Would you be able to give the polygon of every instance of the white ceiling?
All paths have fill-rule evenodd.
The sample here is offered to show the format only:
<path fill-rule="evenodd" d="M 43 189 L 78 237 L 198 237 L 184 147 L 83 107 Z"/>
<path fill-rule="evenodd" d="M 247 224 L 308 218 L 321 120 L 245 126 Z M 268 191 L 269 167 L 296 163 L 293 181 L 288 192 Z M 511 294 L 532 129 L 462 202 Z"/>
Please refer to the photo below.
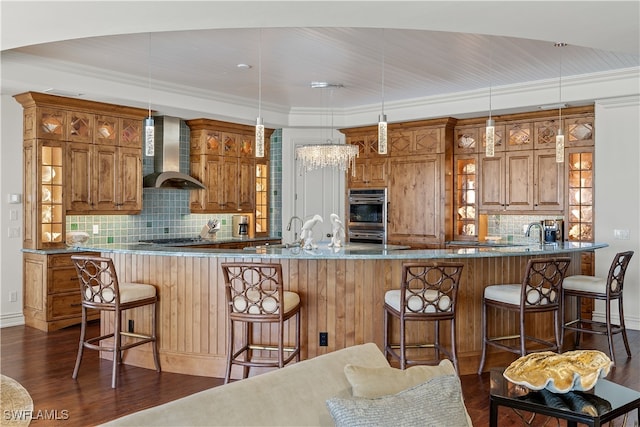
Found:
<path fill-rule="evenodd" d="M 253 102 L 261 95 L 263 104 L 281 109 L 333 107 L 348 108 L 385 102 L 421 98 L 548 80 L 558 82 L 558 100 L 560 100 L 560 78 L 601 73 L 640 66 L 640 57 L 635 42 L 623 46 L 610 39 L 611 49 L 600 48 L 607 43 L 607 28 L 596 27 L 597 11 L 590 10 L 581 21 L 579 4 L 591 3 L 616 9 L 616 2 L 559 2 L 576 4 L 575 14 L 564 19 L 566 26 L 593 26 L 592 32 L 602 31 L 597 47 L 572 45 L 562 48 L 553 47 L 553 41 L 459 32 L 403 28 L 374 28 L 339 26 L 298 27 L 292 26 L 255 28 L 256 23 L 247 21 L 247 28 L 224 28 L 82 37 L 3 50 L 3 61 L 44 62 L 104 79 L 125 79 L 137 85 L 155 88 L 195 91 Z M 531 25 L 545 26 L 544 22 L 530 22 L 526 12 L 527 2 L 476 2 L 499 7 L 507 3 L 522 4 L 521 25 L 525 34 Z M 42 87 L 20 87 L 14 82 L 3 82 L 3 92 L 47 89 L 46 75 L 42 77 Z M 639 16 L 629 16 L 626 22 L 618 22 L 628 35 L 637 36 Z M 329 91 L 309 88 L 312 80 L 344 85 L 341 89 Z M 91 87 L 64 87 L 59 89 L 91 95 Z M 554 2 L 533 2 L 548 4 L 550 17 L 554 17 Z M 442 2 L 407 2 L 431 6 Z M 240 63 L 252 65 L 251 69 L 238 69 Z"/>

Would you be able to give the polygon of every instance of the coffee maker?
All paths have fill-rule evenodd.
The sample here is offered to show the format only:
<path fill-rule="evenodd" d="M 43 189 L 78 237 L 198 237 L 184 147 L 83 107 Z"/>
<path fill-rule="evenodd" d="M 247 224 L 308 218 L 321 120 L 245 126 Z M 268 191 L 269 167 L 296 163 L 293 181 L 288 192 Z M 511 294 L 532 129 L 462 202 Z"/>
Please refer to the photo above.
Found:
<path fill-rule="evenodd" d="M 550 219 L 543 221 L 544 243 L 554 243 L 563 241 L 563 234 L 564 221 L 560 219 Z"/>
<path fill-rule="evenodd" d="M 249 231 L 249 219 L 247 215 L 232 215 L 232 236 L 242 238 L 248 237 Z"/>

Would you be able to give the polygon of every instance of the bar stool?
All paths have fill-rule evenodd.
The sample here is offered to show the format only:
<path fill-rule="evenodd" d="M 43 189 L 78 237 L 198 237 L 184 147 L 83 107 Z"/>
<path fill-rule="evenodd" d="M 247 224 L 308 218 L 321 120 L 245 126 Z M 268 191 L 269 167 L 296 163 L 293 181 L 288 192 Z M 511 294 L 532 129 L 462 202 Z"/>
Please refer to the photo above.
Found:
<path fill-rule="evenodd" d="M 71 258 L 77 272 L 80 284 L 82 316 L 79 346 L 76 362 L 72 376 L 73 379 L 77 379 L 82 358 L 84 348 L 101 351 L 107 351 L 113 353 L 112 388 L 116 388 L 118 380 L 118 368 L 122 360 L 123 351 L 147 343 L 151 343 L 156 371 L 160 372 L 156 332 L 156 314 L 157 298 L 156 289 L 153 285 L 136 283 L 119 283 L 112 259 L 98 256 L 74 255 Z M 122 313 L 127 310 L 151 305 L 151 334 L 144 334 L 122 331 Z M 114 312 L 114 325 L 113 332 L 92 338 L 86 339 L 87 313 L 88 309 Z M 101 345 L 100 341 L 113 337 L 113 346 Z M 126 344 L 122 344 L 122 336 L 130 337 L 132 341 Z"/>
<path fill-rule="evenodd" d="M 392 357 L 399 360 L 401 369 L 405 369 L 407 365 L 430 364 L 437 364 L 440 359 L 440 351 L 452 360 L 457 372 L 458 366 L 456 347 L 456 331 L 455 324 L 457 293 L 463 264 L 459 263 L 438 262 L 432 263 L 403 263 L 401 289 L 390 290 L 385 293 L 384 342 L 385 357 Z M 424 321 L 435 322 L 434 327 L 435 331 L 433 343 L 414 343 L 408 344 L 406 335 L 407 323 L 413 321 Z M 408 360 L 406 352 L 407 348 L 433 348 L 435 354 L 433 360 Z M 451 333 L 451 346 L 450 350 L 442 346 L 440 342 L 440 321 L 450 321 Z M 391 343 L 391 316 L 400 320 L 400 336 L 398 344 Z"/>
<path fill-rule="evenodd" d="M 630 260 L 634 253 L 633 251 L 625 251 L 615 255 L 606 278 L 582 275 L 569 276 L 565 279 L 563 289 L 564 297 L 577 297 L 577 318 L 563 324 L 563 339 L 565 330 L 575 331 L 575 347 L 579 346 L 581 333 L 587 333 L 607 336 L 608 343 L 611 359 L 615 362 L 615 358 L 613 342 L 613 335 L 621 333 L 628 358 L 632 358 L 625 327 L 623 308 L 623 288 L 625 274 Z M 605 301 L 605 322 L 582 318 L 581 311 L 581 298 L 588 298 Z M 612 324 L 611 319 L 611 304 L 612 300 L 617 300 L 619 317 L 619 324 Z"/>
<path fill-rule="evenodd" d="M 281 368 L 294 359 L 300 361 L 300 317 L 301 301 L 297 293 L 284 290 L 281 264 L 275 263 L 221 263 L 226 289 L 227 317 L 228 323 L 227 362 L 225 378 L 225 385 L 230 380 L 232 364 L 243 366 L 243 378 L 247 378 L 250 367 L 270 367 Z M 271 342 L 266 343 L 254 341 L 252 327 L 254 323 L 276 324 L 277 345 Z M 285 322 L 295 316 L 295 346 L 285 347 Z M 266 360 L 253 360 L 253 350 L 277 351 L 277 357 Z M 243 341 L 240 348 L 236 350 L 235 341 L 235 324 L 244 325 Z M 285 359 L 284 352 L 289 353 Z"/>
<path fill-rule="evenodd" d="M 522 283 L 518 284 L 507 284 L 487 286 L 484 290 L 482 309 L 482 339 L 483 345 L 481 358 L 478 374 L 482 373 L 485 361 L 487 344 L 523 356 L 531 352 L 546 351 L 561 351 L 561 330 L 560 309 L 563 281 L 571 259 L 567 257 L 559 258 L 547 258 L 529 259 Z M 493 337 L 488 336 L 487 310 L 489 307 L 519 313 L 519 331 L 517 335 Z M 526 334 L 525 321 L 527 313 L 551 312 L 553 315 L 555 342 Z M 544 347 L 527 348 L 527 340 L 540 344 Z M 511 345 L 500 342 L 508 340 L 518 340 L 518 345 Z"/>

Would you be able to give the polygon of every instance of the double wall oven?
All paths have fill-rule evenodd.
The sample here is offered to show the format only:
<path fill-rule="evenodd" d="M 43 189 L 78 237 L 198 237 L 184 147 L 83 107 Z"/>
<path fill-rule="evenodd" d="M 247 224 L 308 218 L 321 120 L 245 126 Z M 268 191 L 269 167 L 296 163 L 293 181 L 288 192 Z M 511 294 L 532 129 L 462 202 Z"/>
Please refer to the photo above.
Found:
<path fill-rule="evenodd" d="M 387 214 L 388 212 L 387 191 L 384 187 L 380 189 L 350 189 L 348 196 L 348 213 L 349 217 L 348 228 L 348 237 L 350 242 L 387 244 Z"/>

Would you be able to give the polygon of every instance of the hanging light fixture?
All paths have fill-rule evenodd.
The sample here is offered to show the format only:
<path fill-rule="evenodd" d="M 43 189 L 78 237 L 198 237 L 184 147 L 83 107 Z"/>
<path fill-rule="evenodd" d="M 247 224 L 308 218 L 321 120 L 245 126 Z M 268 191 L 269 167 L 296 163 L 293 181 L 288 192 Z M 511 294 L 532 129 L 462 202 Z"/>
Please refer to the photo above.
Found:
<path fill-rule="evenodd" d="M 305 172 L 317 169 L 331 167 L 344 172 L 351 168 L 355 177 L 355 159 L 358 155 L 359 151 L 357 146 L 349 144 L 336 144 L 333 138 L 333 90 L 344 87 L 342 84 L 331 83 L 327 82 L 312 82 L 310 87 L 321 89 L 330 89 L 331 118 L 330 131 L 330 136 L 327 140 L 327 144 L 321 144 L 301 145 L 295 148 L 295 156 L 299 163 L 299 173 Z"/>
<path fill-rule="evenodd" d="M 256 154 L 255 152 L 256 158 L 263 158 L 264 156 L 265 143 L 264 138 L 264 127 L 263 120 L 261 116 L 261 107 L 262 85 L 262 29 L 260 30 L 259 53 L 258 69 L 259 79 L 258 116 L 256 122 L 255 134 Z"/>
<path fill-rule="evenodd" d="M 304 145 L 296 147 L 296 158 L 299 162 L 299 169 L 300 173 L 322 168 L 332 167 L 344 172 L 351 168 L 355 177 L 355 159 L 358 155 L 358 147 L 350 144 L 322 144 L 320 145 Z"/>
<path fill-rule="evenodd" d="M 148 117 L 144 120 L 145 138 L 145 156 L 154 156 L 155 152 L 155 131 L 154 120 L 151 113 L 150 99 L 151 97 L 151 64 L 150 66 L 151 58 L 151 35 L 149 32 L 148 37 L 148 98 Z"/>
<path fill-rule="evenodd" d="M 555 148 L 556 152 L 556 163 L 564 163 L 564 147 L 565 141 L 563 132 L 562 119 L 562 52 L 560 55 L 560 62 L 559 85 L 559 109 L 558 130 L 556 134 L 556 144 Z M 568 45 L 563 42 L 558 42 L 553 45 L 556 47 L 564 47 Z"/>
<path fill-rule="evenodd" d="M 485 157 L 494 157 L 495 153 L 495 122 L 492 118 L 492 53 L 493 51 L 492 46 L 490 47 L 491 53 L 489 54 L 491 67 L 490 71 L 489 94 L 489 117 L 486 122 L 485 135 Z"/>
<path fill-rule="evenodd" d="M 387 154 L 387 118 L 384 112 L 384 107 L 385 89 L 384 85 L 385 81 L 385 43 L 384 30 L 383 28 L 382 47 L 382 61 L 381 88 L 382 99 L 381 110 L 381 114 L 379 115 L 378 126 L 378 154 Z"/>

